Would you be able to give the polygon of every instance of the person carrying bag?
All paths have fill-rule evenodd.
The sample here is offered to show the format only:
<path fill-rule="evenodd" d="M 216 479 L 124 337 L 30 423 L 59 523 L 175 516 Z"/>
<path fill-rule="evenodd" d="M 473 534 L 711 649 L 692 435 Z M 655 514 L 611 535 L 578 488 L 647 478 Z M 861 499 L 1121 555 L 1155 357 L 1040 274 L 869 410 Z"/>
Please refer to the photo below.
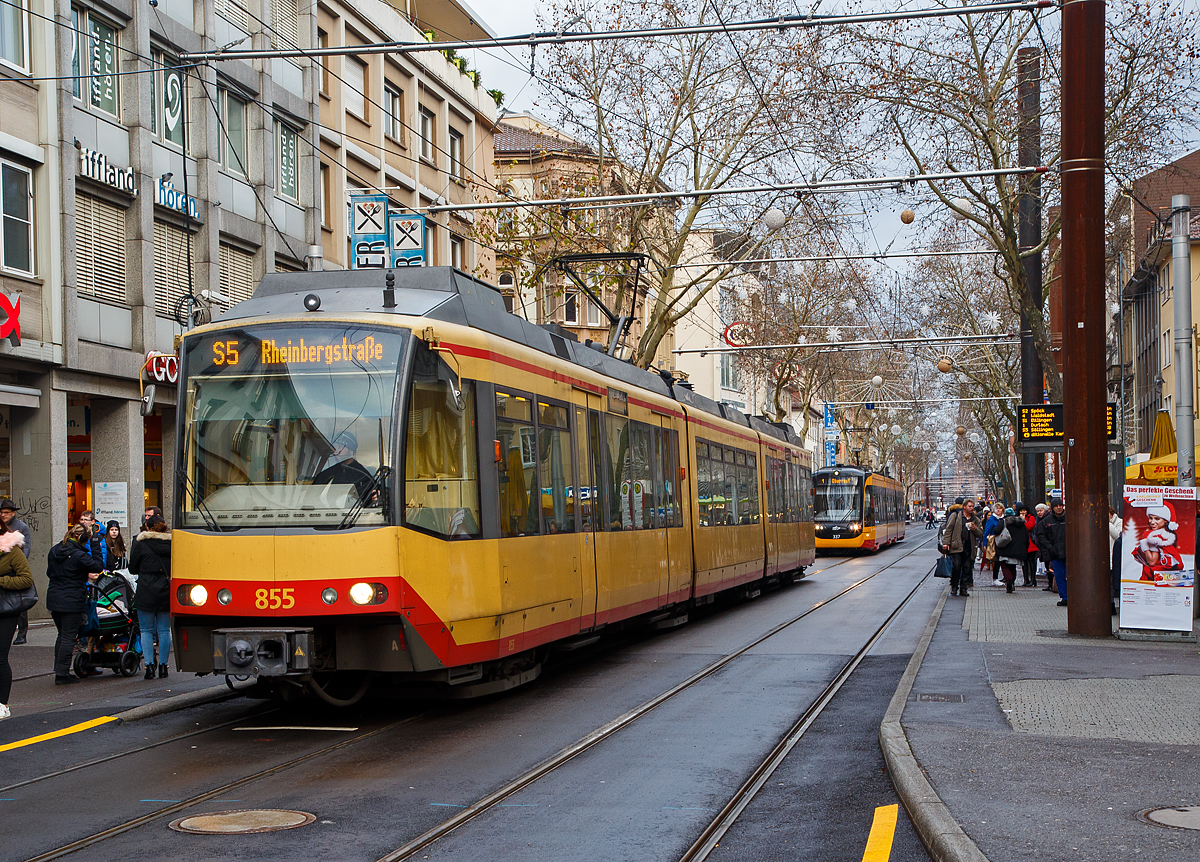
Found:
<path fill-rule="evenodd" d="M 8 704 L 11 691 L 12 671 L 8 658 L 16 630 L 20 613 L 33 607 L 38 600 L 29 565 L 21 549 L 24 539 L 23 535 L 0 522 L 0 721 L 12 716 Z"/>

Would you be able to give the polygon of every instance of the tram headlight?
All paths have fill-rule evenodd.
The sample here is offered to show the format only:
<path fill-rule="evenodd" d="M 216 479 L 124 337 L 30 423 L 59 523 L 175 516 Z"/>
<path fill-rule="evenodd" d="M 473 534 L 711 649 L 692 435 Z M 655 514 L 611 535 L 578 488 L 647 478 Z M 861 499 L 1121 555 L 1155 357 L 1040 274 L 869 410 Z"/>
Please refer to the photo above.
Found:
<path fill-rule="evenodd" d="M 205 605 L 209 596 L 206 588 L 202 585 L 197 584 L 191 587 L 188 593 L 189 603 L 197 607 Z"/>
<path fill-rule="evenodd" d="M 849 528 L 854 531 L 862 530 L 862 524 L 858 522 L 854 522 L 849 525 Z"/>
<path fill-rule="evenodd" d="M 227 605 L 231 603 L 232 599 L 232 594 L 230 590 L 226 589 L 220 589 L 217 594 L 217 600 L 222 605 Z"/>
<path fill-rule="evenodd" d="M 363 582 L 355 583 L 348 592 L 352 602 L 359 605 L 365 605 L 371 603 L 375 596 L 375 589 L 373 585 Z"/>
<path fill-rule="evenodd" d="M 338 598 L 337 590 L 331 587 L 327 587 L 322 591 L 321 596 L 323 602 L 328 605 L 334 604 Z"/>

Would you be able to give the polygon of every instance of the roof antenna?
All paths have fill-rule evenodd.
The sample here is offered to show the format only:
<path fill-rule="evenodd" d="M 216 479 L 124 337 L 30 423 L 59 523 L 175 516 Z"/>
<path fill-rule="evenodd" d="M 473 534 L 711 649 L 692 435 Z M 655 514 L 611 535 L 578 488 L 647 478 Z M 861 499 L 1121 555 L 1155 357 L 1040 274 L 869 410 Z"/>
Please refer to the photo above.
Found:
<path fill-rule="evenodd" d="M 388 309 L 395 308 L 396 306 L 394 287 L 394 282 L 395 278 L 393 270 L 389 269 L 386 274 L 385 279 L 386 285 L 384 291 L 384 295 L 383 308 Z"/>

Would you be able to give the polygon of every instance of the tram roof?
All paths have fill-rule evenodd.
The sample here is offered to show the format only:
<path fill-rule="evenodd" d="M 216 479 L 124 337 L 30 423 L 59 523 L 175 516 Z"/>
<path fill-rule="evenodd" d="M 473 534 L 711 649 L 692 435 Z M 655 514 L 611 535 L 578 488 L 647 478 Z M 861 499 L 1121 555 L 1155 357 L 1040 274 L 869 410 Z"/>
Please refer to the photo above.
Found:
<path fill-rule="evenodd" d="M 222 322 L 246 318 L 303 312 L 305 296 L 313 293 L 321 299 L 321 311 L 332 312 L 406 315 L 444 321 L 481 330 L 592 370 L 614 380 L 652 392 L 774 438 L 797 445 L 802 445 L 790 427 L 747 416 L 729 405 L 720 404 L 681 385 L 669 386 L 662 376 L 606 354 L 602 345 L 589 346 L 578 342 L 570 331 L 554 325 L 545 327 L 531 323 L 505 310 L 502 293 L 494 286 L 451 267 L 416 267 L 393 270 L 395 308 L 384 308 L 387 270 L 336 270 L 313 272 L 266 274 L 250 299 L 229 308 L 221 318 Z"/>

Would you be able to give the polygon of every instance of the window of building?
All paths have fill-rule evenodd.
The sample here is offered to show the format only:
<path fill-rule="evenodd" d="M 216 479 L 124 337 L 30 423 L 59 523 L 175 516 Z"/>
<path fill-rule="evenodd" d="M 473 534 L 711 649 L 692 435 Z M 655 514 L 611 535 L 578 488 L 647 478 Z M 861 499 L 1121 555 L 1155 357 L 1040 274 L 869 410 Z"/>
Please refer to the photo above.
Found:
<path fill-rule="evenodd" d="M 33 274 L 32 199 L 31 171 L 9 162 L 0 162 L 0 217 L 2 221 L 0 264 L 4 269 L 29 274 Z"/>
<path fill-rule="evenodd" d="M 464 239 L 453 235 L 450 240 L 451 262 L 451 266 L 460 270 L 464 270 Z"/>
<path fill-rule="evenodd" d="M 1173 407 L 1173 395 L 1166 395 L 1164 398 L 1164 408 L 1168 414 L 1173 416 L 1174 412 Z"/>
<path fill-rule="evenodd" d="M 344 102 L 346 110 L 361 119 L 367 119 L 367 66 L 362 62 L 351 57 L 346 57 L 344 65 Z"/>
<path fill-rule="evenodd" d="M 1165 369 L 1171 365 L 1172 359 L 1173 347 L 1170 328 L 1163 331 L 1162 339 L 1160 343 L 1161 361 L 1161 367 Z"/>
<path fill-rule="evenodd" d="M 249 32 L 249 16 L 244 7 L 248 4 L 243 0 L 214 0 L 215 11 L 232 24 L 244 32 Z"/>
<path fill-rule="evenodd" d="M 126 303 L 126 255 L 125 210 L 89 195 L 77 194 L 75 200 L 77 287 L 78 293 L 122 305 Z"/>
<path fill-rule="evenodd" d="M 277 135 L 278 156 L 277 161 L 278 166 L 277 187 L 281 196 L 298 202 L 298 145 L 299 137 L 296 131 L 283 122 L 276 121 Z"/>
<path fill-rule="evenodd" d="M 187 295 L 189 285 L 188 270 L 187 236 L 184 230 L 173 225 L 156 220 L 153 227 L 154 259 L 154 302 L 156 315 L 166 318 L 174 318 L 176 309 L 183 297 Z"/>
<path fill-rule="evenodd" d="M 563 319 L 566 324 L 576 325 L 579 323 L 579 293 L 569 292 L 564 296 L 563 311 Z"/>
<path fill-rule="evenodd" d="M 589 327 L 597 327 L 601 325 L 602 316 L 599 305 L 592 299 L 589 296 L 586 300 L 586 307 L 587 311 L 586 322 Z"/>
<path fill-rule="evenodd" d="M 277 42 L 277 47 L 285 49 L 299 47 L 298 36 L 299 32 L 297 4 L 296 0 L 272 0 L 272 26 L 276 32 Z"/>
<path fill-rule="evenodd" d="M 740 377 L 737 370 L 735 358 L 732 354 L 721 354 L 720 360 L 721 378 L 721 384 L 723 388 L 734 390 L 740 390 Z"/>
<path fill-rule="evenodd" d="M 331 216 L 333 212 L 333 207 L 331 197 L 332 193 L 331 180 L 331 174 L 329 166 L 322 164 L 320 167 L 321 189 L 321 223 L 324 227 L 332 229 Z"/>
<path fill-rule="evenodd" d="M 425 222 L 424 245 L 425 265 L 430 266 L 436 265 L 436 228 L 434 223 L 427 218 Z"/>
<path fill-rule="evenodd" d="M 465 156 L 463 135 L 450 127 L 448 134 L 449 173 L 452 178 L 460 179 L 464 178 L 464 166 Z"/>
<path fill-rule="evenodd" d="M 118 111 L 118 82 L 117 65 L 118 33 L 117 29 L 90 11 L 72 7 L 72 72 L 74 76 L 73 89 L 74 95 L 92 107 L 115 117 Z"/>
<path fill-rule="evenodd" d="M 221 89 L 218 94 L 218 101 L 222 131 L 221 162 L 226 169 L 243 174 L 247 174 L 247 103 L 227 90 Z"/>
<path fill-rule="evenodd" d="M 235 303 L 251 299 L 256 285 L 254 263 L 254 255 L 226 243 L 221 243 L 219 250 L 219 291 Z"/>
<path fill-rule="evenodd" d="M 403 143 L 404 118 L 403 95 L 402 91 L 390 85 L 385 85 L 383 98 L 384 118 L 384 131 L 387 136 L 399 142 Z"/>
<path fill-rule="evenodd" d="M 159 139 L 182 147 L 184 136 L 183 107 L 183 74 L 176 66 L 176 60 L 160 51 L 152 51 L 153 72 L 151 76 L 151 130 Z"/>
<path fill-rule="evenodd" d="M 28 18 L 25 6 L 27 0 L 11 0 L 6 4 L 0 4 L 0 62 L 23 71 L 27 71 L 29 55 L 27 25 Z"/>
<path fill-rule="evenodd" d="M 420 346 L 415 355 L 408 417 L 405 468 L 405 522 L 408 526 L 452 538 L 477 537 L 481 528 L 474 384 L 470 380 L 459 381 L 457 376 L 436 352 Z"/>
<path fill-rule="evenodd" d="M 331 84 L 332 76 L 330 70 L 330 57 L 323 54 L 320 58 L 320 93 L 327 96 L 331 94 Z M 329 49 L 329 34 L 322 30 L 318 30 L 317 39 L 317 44 L 320 49 Z"/>
<path fill-rule="evenodd" d="M 435 135 L 435 119 L 434 114 L 422 107 L 419 112 L 420 156 L 423 159 L 432 163 L 436 162 L 435 151 L 436 142 Z"/>

